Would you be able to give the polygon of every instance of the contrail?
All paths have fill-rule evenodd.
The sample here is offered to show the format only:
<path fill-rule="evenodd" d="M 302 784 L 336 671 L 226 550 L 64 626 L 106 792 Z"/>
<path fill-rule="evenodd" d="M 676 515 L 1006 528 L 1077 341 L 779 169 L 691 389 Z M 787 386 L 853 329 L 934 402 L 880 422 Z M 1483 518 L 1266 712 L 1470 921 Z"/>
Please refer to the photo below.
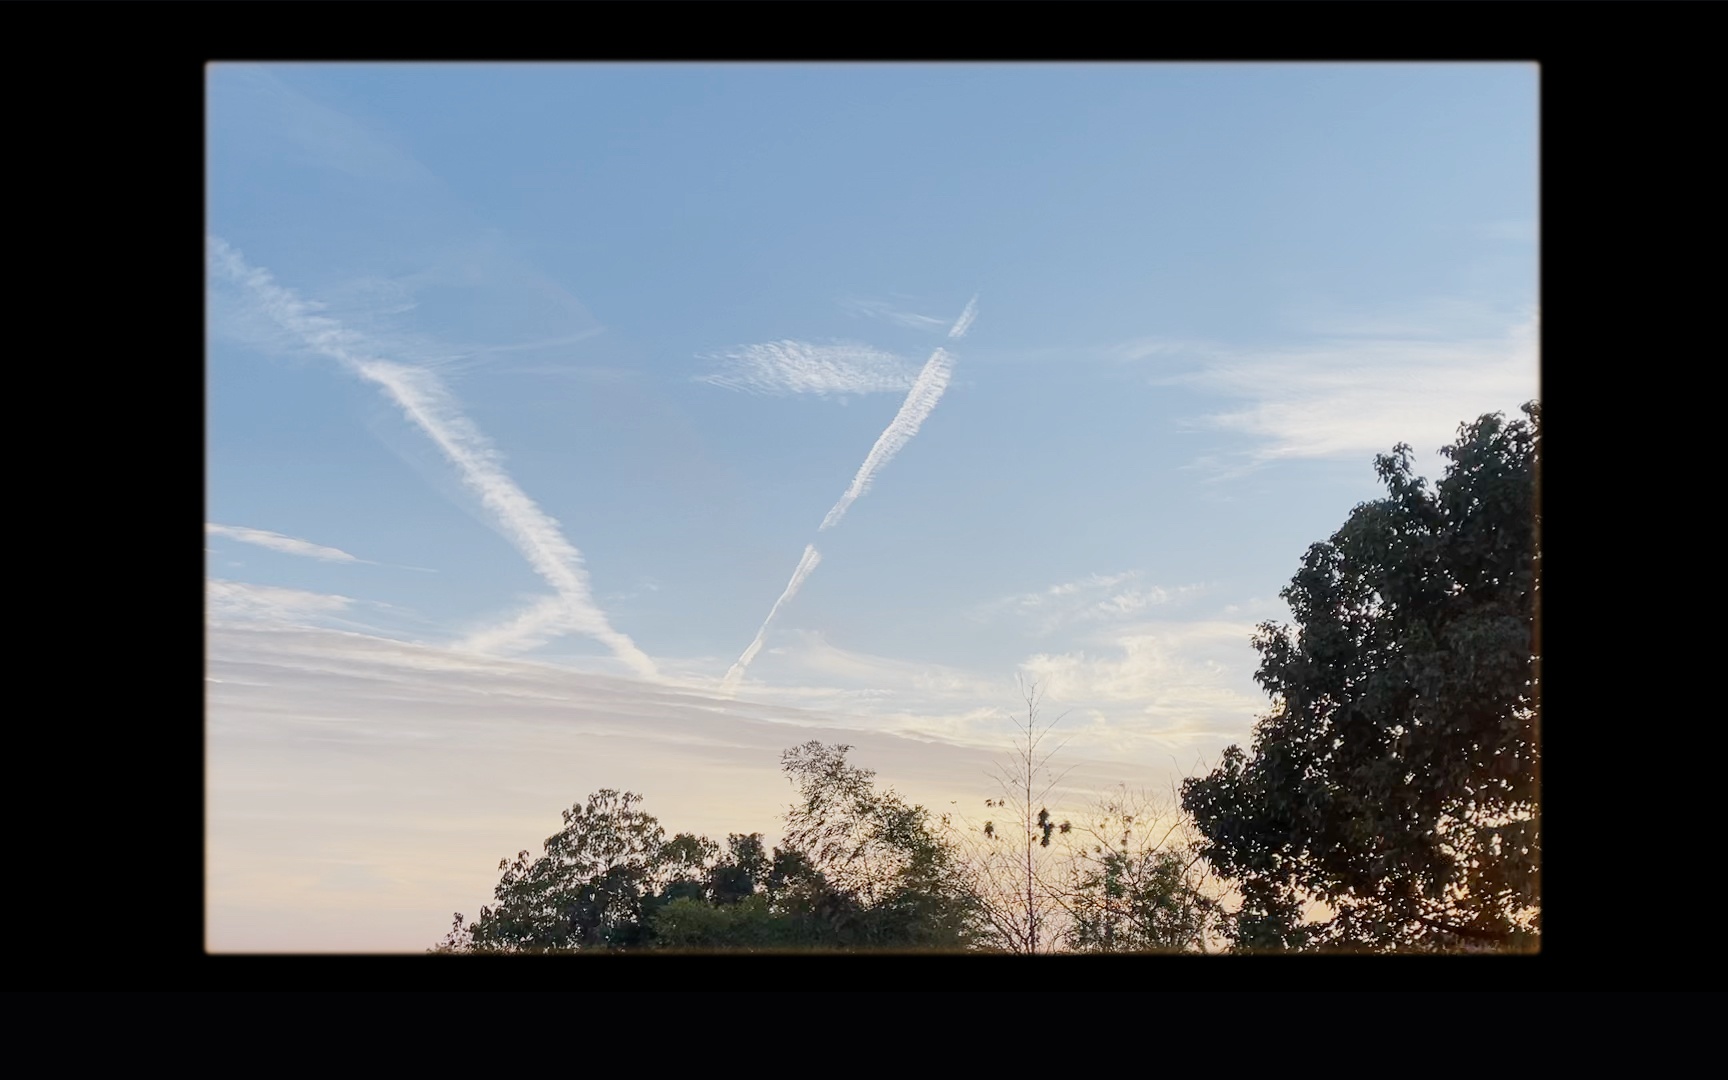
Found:
<path fill-rule="evenodd" d="M 939 401 L 948 383 L 952 370 L 952 357 L 939 346 L 926 363 L 897 413 L 873 446 L 848 489 L 825 517 L 818 531 L 825 531 L 839 522 L 853 501 L 867 491 L 875 473 L 890 460 L 916 433 Z M 951 339 L 962 338 L 975 320 L 977 312 L 977 298 L 975 294 L 947 335 Z"/>
<path fill-rule="evenodd" d="M 613 629 L 593 601 L 581 553 L 565 539 L 557 522 L 543 511 L 502 469 L 498 451 L 461 411 L 440 379 L 430 372 L 366 355 L 364 338 L 333 320 L 312 313 L 317 309 L 277 283 L 267 271 L 247 265 L 240 253 L 213 235 L 209 239 L 213 265 L 250 289 L 273 320 L 310 346 L 382 388 L 458 469 L 465 484 L 476 493 L 508 538 L 562 599 L 571 627 L 601 641 L 642 676 L 657 678 L 654 663 L 624 634 Z"/>
<path fill-rule="evenodd" d="M 807 546 L 786 588 L 773 606 L 755 638 L 739 659 L 729 670 L 721 684 L 721 693 L 729 694 L 734 691 L 745 671 L 763 645 L 767 631 L 781 607 L 796 594 L 804 581 L 819 563 L 821 556 L 812 543 Z"/>
<path fill-rule="evenodd" d="M 952 339 L 958 339 L 964 336 L 977 316 L 977 297 L 976 293 L 969 301 L 959 318 L 949 332 L 948 337 Z"/>
<path fill-rule="evenodd" d="M 946 387 L 951 373 L 951 357 L 939 346 L 925 365 L 896 415 L 877 440 L 846 491 L 825 517 L 818 531 L 825 531 L 839 522 L 853 501 L 867 491 L 875 472 L 888 462 L 917 432 L 923 421 L 935 407 Z"/>
<path fill-rule="evenodd" d="M 875 472 L 888 462 L 916 433 L 939 401 L 948 383 L 952 369 L 952 357 L 939 346 L 925 365 L 896 415 L 878 439 L 849 487 L 824 519 L 818 531 L 823 531 L 838 523 L 852 502 L 867 490 Z M 745 671 L 762 646 L 765 636 L 779 609 L 794 596 L 821 558 L 813 544 L 806 547 L 805 552 L 786 589 L 774 605 L 755 638 L 722 680 L 720 692 L 730 694 L 735 690 Z M 975 294 L 947 335 L 951 339 L 962 338 L 977 316 L 977 298 Z"/>

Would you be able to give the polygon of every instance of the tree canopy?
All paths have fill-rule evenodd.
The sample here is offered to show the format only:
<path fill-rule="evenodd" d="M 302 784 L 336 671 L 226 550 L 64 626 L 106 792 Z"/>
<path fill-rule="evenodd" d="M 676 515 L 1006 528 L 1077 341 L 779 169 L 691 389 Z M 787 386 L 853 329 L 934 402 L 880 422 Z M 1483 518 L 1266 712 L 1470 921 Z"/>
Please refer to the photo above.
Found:
<path fill-rule="evenodd" d="M 636 949 L 965 948 L 978 939 L 975 905 L 957 870 L 954 851 L 927 810 L 875 785 L 873 772 L 847 763 L 848 748 L 811 742 L 785 752 L 782 765 L 799 796 L 786 813 L 786 842 L 768 853 L 760 833 L 730 835 L 725 852 L 707 838 L 683 833 L 669 839 L 635 793 L 602 790 L 563 813 L 565 828 L 545 841 L 545 855 L 533 859 L 527 850 L 500 862 L 494 905 L 481 908 L 479 919 L 465 926 L 460 912 L 439 952 L 523 952 Z"/>
<path fill-rule="evenodd" d="M 1227 929 L 1239 949 L 1346 947 L 1377 949 L 1530 948 L 1540 931 L 1537 703 L 1539 699 L 1539 407 L 1531 402 L 1517 422 L 1492 413 L 1459 428 L 1444 478 L 1432 488 L 1411 472 L 1411 447 L 1401 444 L 1374 463 L 1387 497 L 1358 506 L 1328 542 L 1311 545 L 1284 596 L 1297 626 L 1262 625 L 1253 642 L 1262 659 L 1255 677 L 1274 705 L 1256 725 L 1251 755 L 1232 745 L 1211 775 L 1185 781 L 1181 799 L 1204 838 L 1201 851 L 1217 871 L 1238 881 L 1244 903 Z M 1334 912 L 1328 920 L 1303 923 L 1304 903 L 1320 900 Z"/>
<path fill-rule="evenodd" d="M 1062 942 L 1069 949 L 1082 952 L 1213 952 L 1221 911 L 1218 884 L 1197 852 L 1191 820 L 1175 806 L 1176 799 L 1156 799 L 1123 787 L 1078 817 L 1071 828 L 1065 887 L 1059 895 L 1067 919 Z"/>

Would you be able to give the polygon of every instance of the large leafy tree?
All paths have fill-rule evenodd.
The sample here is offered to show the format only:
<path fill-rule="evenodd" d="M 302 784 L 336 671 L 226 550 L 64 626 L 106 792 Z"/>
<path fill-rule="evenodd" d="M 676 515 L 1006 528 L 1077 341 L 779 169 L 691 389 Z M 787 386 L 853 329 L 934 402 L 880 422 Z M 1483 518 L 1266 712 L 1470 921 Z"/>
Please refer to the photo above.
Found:
<path fill-rule="evenodd" d="M 648 941 L 646 919 L 657 904 L 680 896 L 705 895 L 704 882 L 717 853 L 714 843 L 685 833 L 668 839 L 655 817 L 639 809 L 640 795 L 606 789 L 562 813 L 565 828 L 545 841 L 545 855 L 534 859 L 526 849 L 498 864 L 503 873 L 494 893 L 496 904 L 482 907 L 479 920 L 464 928 L 459 914 L 441 951 L 555 951 L 636 946 Z"/>
<path fill-rule="evenodd" d="M 1295 618 L 1295 629 L 1265 623 L 1253 641 L 1262 659 L 1256 677 L 1274 708 L 1256 725 L 1251 755 L 1232 745 L 1211 775 L 1185 781 L 1181 799 L 1203 835 L 1202 852 L 1216 870 L 1237 880 L 1244 900 L 1229 929 L 1238 948 L 1530 949 L 1540 932 L 1537 702 L 1539 691 L 1539 408 L 1531 402 L 1512 423 L 1495 413 L 1460 427 L 1445 476 L 1432 490 L 1412 472 L 1408 445 L 1375 459 L 1388 496 L 1357 507 L 1331 541 L 1311 546 L 1284 596 Z M 1324 901 L 1333 917 L 1304 923 L 1305 901 Z"/>

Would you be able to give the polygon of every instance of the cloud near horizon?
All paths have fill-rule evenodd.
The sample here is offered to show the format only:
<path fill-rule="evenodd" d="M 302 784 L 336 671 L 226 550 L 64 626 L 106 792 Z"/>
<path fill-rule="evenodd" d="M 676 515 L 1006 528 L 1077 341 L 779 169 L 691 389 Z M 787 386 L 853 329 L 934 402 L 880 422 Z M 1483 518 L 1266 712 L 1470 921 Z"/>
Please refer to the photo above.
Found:
<path fill-rule="evenodd" d="M 423 952 L 447 930 L 451 912 L 486 902 L 498 878 L 498 858 L 538 844 L 559 827 L 559 810 L 604 787 L 637 791 L 668 829 L 722 838 L 731 832 L 765 831 L 771 844 L 792 791 L 779 767 L 784 749 L 811 740 L 853 745 L 852 758 L 916 801 L 932 805 L 970 794 L 989 759 L 980 751 L 898 736 L 841 715 L 770 703 L 738 704 L 687 688 L 324 629 L 216 625 L 207 644 L 207 946 L 213 951 L 342 950 Z"/>
<path fill-rule="evenodd" d="M 296 589 L 252 584 L 219 579 L 208 579 L 206 583 L 206 610 L 213 621 L 235 621 L 295 624 L 346 610 L 354 602 L 351 598 Z"/>
<path fill-rule="evenodd" d="M 1019 666 L 1028 675 L 1039 680 L 1053 699 L 1074 703 L 1077 707 L 1130 706 L 1144 720 L 1156 721 L 1156 736 L 1179 742 L 1246 731 L 1266 708 L 1265 698 L 1249 692 L 1255 657 L 1250 642 L 1254 624 L 1216 620 L 1184 623 L 1145 623 L 1126 627 L 1095 641 L 1101 648 L 1089 654 L 1085 651 L 1035 654 Z"/>

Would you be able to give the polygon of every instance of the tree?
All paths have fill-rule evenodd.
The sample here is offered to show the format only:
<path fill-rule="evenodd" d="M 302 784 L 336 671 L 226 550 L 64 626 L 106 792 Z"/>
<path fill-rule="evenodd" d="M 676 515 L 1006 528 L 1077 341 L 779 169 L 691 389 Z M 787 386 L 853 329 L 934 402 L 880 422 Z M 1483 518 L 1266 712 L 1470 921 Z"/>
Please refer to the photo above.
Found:
<path fill-rule="evenodd" d="M 1012 760 L 997 766 L 993 778 L 1001 795 L 984 800 L 991 815 L 981 826 L 963 817 L 950 830 L 964 850 L 964 870 L 995 949 L 1024 954 L 1053 951 L 1062 941 L 1063 903 L 1061 873 L 1055 866 L 1058 852 L 1051 849 L 1052 837 L 1069 834 L 1071 823 L 1057 820 L 1047 803 L 1066 773 L 1054 774 L 1049 766 L 1060 746 L 1047 750 L 1043 746 L 1058 720 L 1042 725 L 1038 716 L 1044 693 L 1036 682 L 1021 682 L 1020 689 L 1026 709 L 1024 721 L 1016 720 Z"/>
<path fill-rule="evenodd" d="M 1219 926 L 1221 890 L 1200 855 L 1191 820 L 1175 806 L 1175 798 L 1159 800 L 1123 787 L 1101 799 L 1073 825 L 1066 846 L 1068 858 L 1066 887 L 1058 895 L 1068 918 L 1062 941 L 1071 950 L 1086 952 L 1207 952 L 1213 950 Z"/>
<path fill-rule="evenodd" d="M 1540 932 L 1537 708 L 1539 700 L 1539 406 L 1529 403 L 1520 422 L 1492 413 L 1459 428 L 1445 476 L 1432 491 L 1411 473 L 1411 447 L 1402 444 L 1374 462 L 1389 495 L 1357 507 L 1331 541 L 1311 546 L 1284 596 L 1297 627 L 1262 624 L 1253 642 L 1262 659 L 1255 677 L 1274 705 L 1255 727 L 1252 756 L 1233 745 L 1210 775 L 1183 782 L 1182 801 L 1204 837 L 1201 852 L 1219 872 L 1237 879 L 1244 899 L 1228 930 L 1238 948 L 1529 949 Z M 1320 923 L 1302 922 L 1303 905 L 1322 900 L 1335 914 Z"/>
<path fill-rule="evenodd" d="M 800 852 L 776 848 L 771 858 L 765 851 L 760 833 L 729 836 L 727 856 L 711 865 L 703 888 L 667 890 L 665 903 L 657 905 L 649 917 L 653 947 L 690 950 L 740 950 L 817 948 L 823 944 L 815 916 L 825 884 Z"/>
<path fill-rule="evenodd" d="M 847 764 L 848 745 L 828 746 L 812 741 L 786 751 L 781 762 L 800 796 L 786 813 L 785 846 L 806 861 L 805 896 L 812 915 L 819 920 L 819 941 L 838 947 L 967 948 L 980 938 L 977 900 L 968 887 L 956 849 L 939 830 L 940 824 L 923 806 L 907 804 L 895 791 L 875 788 L 873 771 Z"/>
<path fill-rule="evenodd" d="M 495 906 L 482 907 L 479 920 L 465 926 L 457 912 L 450 933 L 434 952 L 532 952 L 607 949 L 964 948 L 977 938 L 974 900 L 965 888 L 954 853 L 923 806 L 908 805 L 893 790 L 877 791 L 871 771 L 847 764 L 848 747 L 809 743 L 785 752 L 782 764 L 801 796 L 787 812 L 787 843 L 768 854 L 760 833 L 730 835 L 724 853 L 711 840 L 688 833 L 668 838 L 655 818 L 637 808 L 641 796 L 604 789 L 562 814 L 565 828 L 545 841 L 545 855 L 531 860 L 528 850 L 501 861 Z"/>
<path fill-rule="evenodd" d="M 718 850 L 709 840 L 684 833 L 667 840 L 656 818 L 636 808 L 641 796 L 606 788 L 562 813 L 565 828 L 544 842 L 545 855 L 532 861 L 526 849 L 498 864 L 504 873 L 495 891 L 496 906 L 482 907 L 478 921 L 464 928 L 457 912 L 451 933 L 437 951 L 507 952 L 618 948 L 644 944 L 649 937 L 646 917 L 657 904 L 681 896 L 703 895 L 702 883 Z"/>

